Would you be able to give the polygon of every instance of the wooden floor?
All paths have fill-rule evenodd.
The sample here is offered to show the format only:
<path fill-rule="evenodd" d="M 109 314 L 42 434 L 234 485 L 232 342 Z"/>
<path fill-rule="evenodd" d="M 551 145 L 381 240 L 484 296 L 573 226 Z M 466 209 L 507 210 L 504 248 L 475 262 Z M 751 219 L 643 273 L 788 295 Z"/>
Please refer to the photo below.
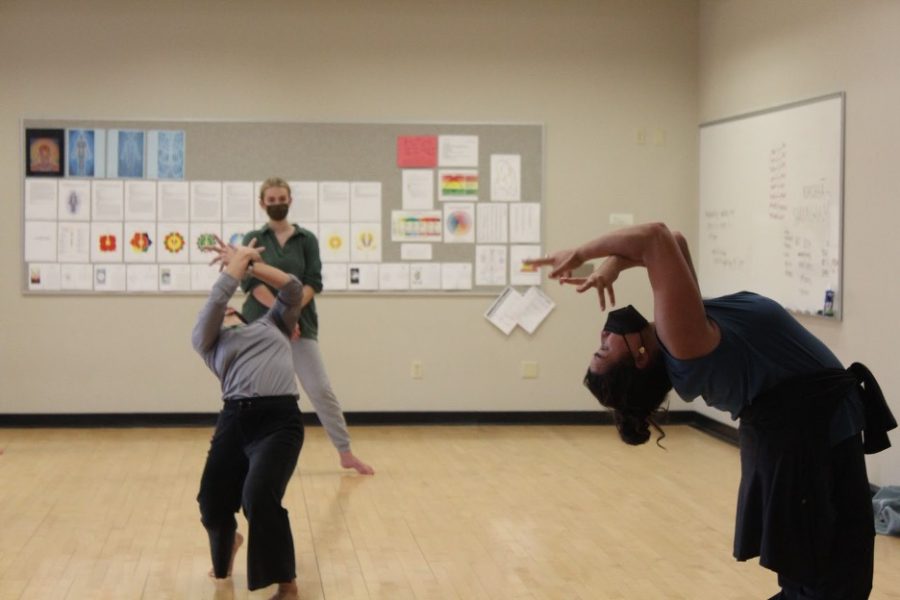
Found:
<path fill-rule="evenodd" d="M 754 563 L 737 563 L 729 557 L 739 462 L 736 448 L 687 427 L 670 426 L 666 452 L 650 444 L 636 449 L 620 444 L 612 427 L 493 426 L 489 427 L 358 427 L 353 431 L 355 451 L 378 469 L 374 478 L 341 473 L 335 453 L 320 428 L 311 428 L 285 502 L 291 515 L 298 560 L 298 579 L 303 600 L 427 600 L 761 599 L 776 592 L 775 576 Z M 195 496 L 211 430 L 198 429 L 0 429 L 0 599 L 137 599 L 268 598 L 273 588 L 247 593 L 244 549 L 238 554 L 232 589 L 217 589 L 207 578 L 209 560 L 206 536 L 200 524 Z M 877 536 L 874 599 L 900 598 L 900 539 Z"/>

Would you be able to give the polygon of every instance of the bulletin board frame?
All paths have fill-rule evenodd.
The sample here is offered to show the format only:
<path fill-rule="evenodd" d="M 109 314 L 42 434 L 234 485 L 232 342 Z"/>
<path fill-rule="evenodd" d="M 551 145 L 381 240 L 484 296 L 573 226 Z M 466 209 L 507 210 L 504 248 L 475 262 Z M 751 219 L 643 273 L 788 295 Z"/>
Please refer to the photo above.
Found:
<path fill-rule="evenodd" d="M 185 268 L 199 263 L 140 262 L 133 252 L 168 247 L 165 232 L 154 230 L 141 237 L 129 228 L 127 199 L 123 216 L 103 217 L 103 223 L 121 223 L 119 258 L 97 257 L 94 246 L 101 245 L 94 226 L 103 207 L 100 187 L 114 190 L 120 182 L 125 194 L 156 194 L 155 219 L 144 224 L 161 226 L 161 188 L 189 187 L 189 210 L 194 211 L 194 184 L 219 184 L 222 190 L 253 185 L 254 195 L 261 181 L 275 175 L 292 183 L 317 184 L 322 203 L 323 184 L 347 184 L 349 190 L 377 183 L 379 191 L 381 236 L 378 260 L 346 260 L 348 276 L 358 264 L 370 273 L 372 264 L 378 265 L 379 281 L 375 289 L 326 284 L 325 294 L 495 296 L 508 286 L 541 286 L 542 273 L 513 273 L 513 253 L 541 256 L 544 248 L 544 125 L 536 123 L 332 122 L 37 118 L 22 118 L 20 148 L 33 130 L 65 130 L 66 166 L 60 177 L 31 177 L 22 164 L 22 267 L 21 290 L 24 295 L 194 295 L 207 294 L 212 276 L 196 267 L 190 276 Z M 433 211 L 441 212 L 441 241 L 429 241 L 428 258 L 405 258 L 410 240 L 394 238 L 395 211 L 405 211 L 404 171 L 433 171 Z M 399 140 L 412 137 L 433 137 L 439 144 L 434 165 L 403 167 Z M 456 283 L 448 284 L 446 276 L 437 287 L 403 287 L 404 265 L 434 273 L 434 265 L 448 265 Z M 506 206 L 503 222 L 505 241 L 480 240 L 480 206 L 494 206 L 493 213 Z M 496 157 L 515 157 L 517 198 L 494 199 L 500 163 Z M 475 187 L 457 197 L 444 195 L 457 171 L 474 174 Z M 161 147 L 182 134 L 178 166 L 166 168 Z M 503 254 L 503 278 L 497 266 L 487 275 L 477 269 L 484 264 L 485 246 L 494 246 L 494 254 Z M 94 171 L 85 172 L 84 140 L 74 140 L 75 132 L 93 132 Z M 294 207 L 288 218 L 317 233 L 322 247 L 322 223 L 294 219 Z M 163 274 L 182 272 L 180 285 L 163 288 Z M 135 147 L 141 146 L 140 165 L 126 169 L 125 144 L 132 144 L 129 158 L 137 165 Z M 468 231 L 468 239 L 450 241 L 446 228 L 452 221 L 456 233 Z M 258 228 L 265 219 L 254 198 L 253 227 Z M 475 141 L 475 149 L 463 142 L 457 156 L 448 140 Z M 56 184 L 56 216 L 52 215 L 50 184 Z M 323 256 L 323 267 L 334 273 L 336 260 Z M 392 265 L 393 279 L 385 285 L 383 265 Z M 447 206 L 465 205 L 454 221 Z M 85 236 L 89 236 L 87 260 L 83 249 Z M 90 212 L 86 218 L 77 216 L 77 209 Z"/>

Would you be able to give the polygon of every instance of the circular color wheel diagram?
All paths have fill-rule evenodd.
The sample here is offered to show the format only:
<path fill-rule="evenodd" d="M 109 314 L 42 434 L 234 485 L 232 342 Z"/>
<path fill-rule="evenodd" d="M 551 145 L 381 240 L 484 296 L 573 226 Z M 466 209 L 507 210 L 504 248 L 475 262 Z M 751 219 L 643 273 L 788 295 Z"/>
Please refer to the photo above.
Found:
<path fill-rule="evenodd" d="M 447 218 L 447 228 L 450 233 L 456 236 L 463 236 L 472 230 L 472 223 L 471 216 L 466 212 L 458 211 L 456 212 L 452 212 Z"/>

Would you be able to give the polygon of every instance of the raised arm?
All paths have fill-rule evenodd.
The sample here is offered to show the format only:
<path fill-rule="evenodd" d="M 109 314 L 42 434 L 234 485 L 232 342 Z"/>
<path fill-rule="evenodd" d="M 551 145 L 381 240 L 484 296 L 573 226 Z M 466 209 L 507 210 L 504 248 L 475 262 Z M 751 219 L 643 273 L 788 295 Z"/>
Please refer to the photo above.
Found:
<path fill-rule="evenodd" d="M 205 305 L 198 316 L 197 321 L 192 332 L 192 345 L 198 353 L 205 354 L 212 350 L 216 343 L 221 329 L 228 301 L 232 297 L 252 260 L 259 260 L 260 249 L 255 247 L 255 243 L 248 247 L 233 247 L 225 244 L 217 237 L 217 244 L 211 250 L 218 255 L 211 263 L 220 262 L 223 273 L 215 283 Z"/>
<path fill-rule="evenodd" d="M 255 239 L 247 246 L 231 246 L 216 238 L 217 244 L 212 249 L 217 255 L 211 264 L 220 263 L 223 271 L 238 280 L 243 279 L 252 269 L 252 276 L 278 291 L 278 295 L 270 307 L 268 316 L 278 321 L 286 335 L 291 335 L 301 310 L 303 294 L 302 285 L 296 277 L 263 262 L 261 256 L 262 248 L 257 248 Z"/>
<path fill-rule="evenodd" d="M 606 257 L 587 277 L 574 277 L 564 274 L 557 278 L 561 284 L 568 284 L 576 286 L 576 292 L 582 293 L 592 288 L 597 288 L 599 302 L 602 310 L 606 310 L 608 297 L 610 306 L 616 306 L 615 293 L 613 285 L 622 271 L 638 266 L 643 266 L 638 260 L 627 259 L 620 256 L 615 255 Z M 680 232 L 676 231 L 672 233 L 695 282 L 697 282 L 697 278 L 686 239 Z"/>
<path fill-rule="evenodd" d="M 676 235 L 661 223 L 649 223 L 615 231 L 599 237 L 573 249 L 558 252 L 546 258 L 527 261 L 534 265 L 553 265 L 550 277 L 555 278 L 566 275 L 589 259 L 618 255 L 629 266 L 644 266 L 647 270 L 654 297 L 654 315 L 658 337 L 675 357 L 684 359 L 703 356 L 715 348 L 719 340 L 719 331 L 707 318 L 694 272 L 683 236 Z"/>
<path fill-rule="evenodd" d="M 264 263 L 254 263 L 253 275 L 260 280 L 278 290 L 274 303 L 270 307 L 267 316 L 281 323 L 284 334 L 291 336 L 298 321 L 303 305 L 304 287 L 296 277 L 286 273 L 277 268 Z"/>
<path fill-rule="evenodd" d="M 200 312 L 192 332 L 192 345 L 195 351 L 202 355 L 206 355 L 214 348 L 219 336 L 228 302 L 238 287 L 239 280 L 230 274 L 224 272 L 215 283 L 205 305 Z"/>
<path fill-rule="evenodd" d="M 678 231 L 674 231 L 673 234 L 683 257 L 688 266 L 693 279 L 699 289 L 699 284 L 695 269 L 688 245 L 686 240 L 682 233 Z"/>
<path fill-rule="evenodd" d="M 302 288 L 302 298 L 301 307 L 305 307 L 314 297 L 316 293 L 322 291 L 321 262 L 319 257 L 318 242 L 313 238 L 308 242 L 304 242 L 303 248 L 304 256 L 307 265 L 303 275 Z M 258 278 L 251 276 L 242 283 L 244 290 L 252 295 L 256 301 L 268 308 L 273 307 L 276 301 L 276 295 L 265 285 L 259 285 L 263 282 Z M 249 236 L 245 237 L 245 244 L 250 244 L 255 238 Z"/>

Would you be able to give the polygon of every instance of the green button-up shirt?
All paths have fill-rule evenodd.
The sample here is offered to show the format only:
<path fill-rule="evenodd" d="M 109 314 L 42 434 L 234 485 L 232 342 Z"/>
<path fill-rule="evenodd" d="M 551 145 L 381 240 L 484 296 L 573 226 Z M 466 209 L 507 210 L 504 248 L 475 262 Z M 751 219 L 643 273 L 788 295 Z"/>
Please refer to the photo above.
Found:
<path fill-rule="evenodd" d="M 248 245 L 253 238 L 257 238 L 257 246 L 264 247 L 262 257 L 266 263 L 298 278 L 304 286 L 309 286 L 317 293 L 322 292 L 322 269 L 318 241 L 313 233 L 294 224 L 294 232 L 284 245 L 280 245 L 274 232 L 266 224 L 262 228 L 249 232 L 244 236 L 243 244 Z M 257 285 L 267 285 L 255 278 L 249 277 L 242 280 L 241 288 L 248 294 L 242 308 L 242 315 L 249 321 L 253 321 L 267 313 L 268 308 L 253 297 L 251 292 Z M 302 310 L 299 321 L 302 338 L 316 340 L 318 332 L 318 319 L 314 298 Z M 274 296 L 278 291 L 268 286 Z"/>

